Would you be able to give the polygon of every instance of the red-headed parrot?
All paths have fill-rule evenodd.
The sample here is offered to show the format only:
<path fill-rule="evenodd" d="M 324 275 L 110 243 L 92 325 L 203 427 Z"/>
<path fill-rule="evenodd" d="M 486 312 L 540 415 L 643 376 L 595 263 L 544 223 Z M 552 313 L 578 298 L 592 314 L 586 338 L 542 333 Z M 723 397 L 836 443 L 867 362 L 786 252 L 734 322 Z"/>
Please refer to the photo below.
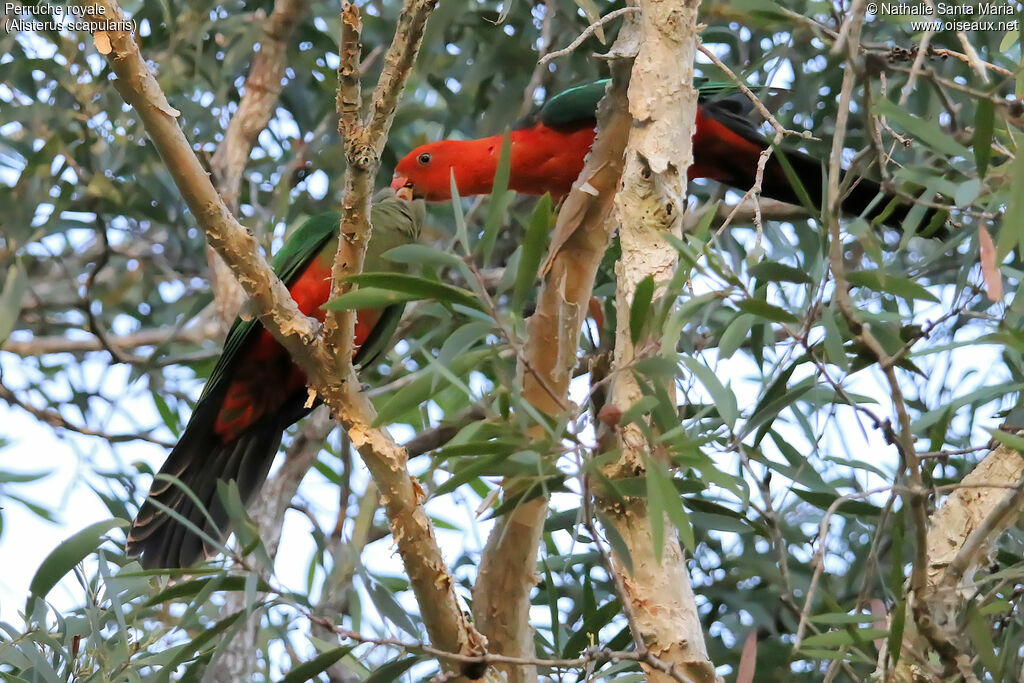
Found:
<path fill-rule="evenodd" d="M 190 489 L 222 531 L 228 516 L 217 495 L 217 481 L 236 481 L 243 501 L 248 502 L 263 484 L 277 452 L 284 430 L 308 413 L 306 377 L 287 352 L 256 319 L 238 319 L 228 333 L 223 350 L 182 435 L 159 472 L 176 478 Z M 193 498 L 174 483 L 158 477 L 134 521 L 127 542 L 127 554 L 138 557 L 145 568 L 187 567 L 195 563 L 204 552 L 204 540 L 163 509 L 168 507 L 215 539 L 219 534 Z M 308 220 L 288 239 L 271 263 L 304 314 L 324 320 L 323 304 L 329 299 L 332 266 L 338 246 L 339 213 L 326 213 Z M 385 252 L 418 239 L 425 211 L 423 201 L 406 201 L 389 192 L 372 206 L 372 236 L 366 251 L 365 271 L 389 271 L 401 267 L 382 258 Z M 357 314 L 354 364 L 366 366 L 389 346 L 404 306 L 396 305 L 379 310 L 360 310 Z"/>
<path fill-rule="evenodd" d="M 594 138 L 597 105 L 605 91 L 607 79 L 572 88 L 554 97 L 510 133 L 511 148 L 509 188 L 521 193 L 538 195 L 548 193 L 557 199 L 567 195 L 582 168 Z M 757 128 L 749 100 L 732 85 L 699 80 L 700 97 L 693 140 L 693 161 L 687 177 L 711 179 L 744 191 L 753 186 L 759 156 L 771 143 Z M 398 161 L 392 188 L 410 187 L 414 195 L 433 202 L 451 199 L 450 178 L 453 172 L 460 195 L 490 194 L 503 143 L 502 134 L 475 140 L 444 140 L 422 145 Z M 878 183 L 859 176 L 841 203 L 844 211 L 852 215 L 864 214 L 869 219 L 885 214 L 884 224 L 899 228 L 913 204 L 884 196 Z M 786 149 L 785 156 L 814 206 L 821 206 L 823 190 L 823 162 L 804 153 Z M 793 204 L 802 204 L 780 161 L 778 149 L 770 157 L 763 175 L 762 196 Z M 927 211 L 918 227 L 926 235 L 944 221 L 945 211 Z"/>

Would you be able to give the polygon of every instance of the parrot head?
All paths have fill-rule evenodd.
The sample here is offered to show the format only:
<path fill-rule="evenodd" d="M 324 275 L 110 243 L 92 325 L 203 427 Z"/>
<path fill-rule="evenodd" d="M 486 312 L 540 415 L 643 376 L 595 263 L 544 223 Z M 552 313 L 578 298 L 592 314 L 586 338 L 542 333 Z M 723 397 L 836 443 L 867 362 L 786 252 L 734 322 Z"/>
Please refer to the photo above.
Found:
<path fill-rule="evenodd" d="M 463 177 L 470 168 L 465 154 L 466 150 L 461 150 L 459 145 L 447 140 L 442 140 L 420 146 L 402 158 L 396 166 L 391 188 L 397 191 L 408 189 L 414 198 L 420 198 L 430 201 L 442 201 L 451 199 L 450 179 L 453 168 L 456 175 L 456 181 L 461 191 L 465 187 L 468 193 L 474 183 Z"/>

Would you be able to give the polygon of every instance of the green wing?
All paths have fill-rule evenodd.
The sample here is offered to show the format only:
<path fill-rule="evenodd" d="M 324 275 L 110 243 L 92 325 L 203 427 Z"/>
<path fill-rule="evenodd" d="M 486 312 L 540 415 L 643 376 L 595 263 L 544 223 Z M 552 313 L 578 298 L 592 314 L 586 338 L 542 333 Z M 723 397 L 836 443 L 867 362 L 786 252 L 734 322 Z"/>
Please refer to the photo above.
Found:
<path fill-rule="evenodd" d="M 314 254 L 318 253 L 337 232 L 341 216 L 336 212 L 327 212 L 309 219 L 299 227 L 274 256 L 271 262 L 272 269 L 287 286 L 301 273 L 304 266 Z M 213 394 L 223 383 L 227 370 L 249 340 L 253 337 L 260 327 L 258 320 L 252 316 L 247 319 L 238 318 L 230 329 L 224 343 L 223 351 L 210 376 L 199 400 L 201 402 L 208 396 Z"/>
<path fill-rule="evenodd" d="M 538 121 L 545 126 L 556 130 L 573 127 L 595 119 L 598 103 L 604 95 L 610 79 L 603 79 L 570 88 L 556 95 L 547 101 L 535 115 L 534 122 Z"/>
<path fill-rule="evenodd" d="M 527 127 L 539 122 L 548 127 L 557 130 L 567 128 L 574 128 L 594 120 L 598 104 L 604 95 L 610 79 L 602 79 L 567 89 L 548 100 L 531 119 L 523 123 L 522 127 Z M 698 77 L 694 81 L 702 100 L 720 97 L 738 92 L 738 88 L 734 84 L 726 82 L 714 82 Z"/>
<path fill-rule="evenodd" d="M 383 354 L 394 346 L 394 336 L 403 315 L 405 307 L 404 303 L 389 305 L 381 311 L 381 316 L 353 357 L 353 363 L 361 368 L 367 368 L 375 363 Z"/>

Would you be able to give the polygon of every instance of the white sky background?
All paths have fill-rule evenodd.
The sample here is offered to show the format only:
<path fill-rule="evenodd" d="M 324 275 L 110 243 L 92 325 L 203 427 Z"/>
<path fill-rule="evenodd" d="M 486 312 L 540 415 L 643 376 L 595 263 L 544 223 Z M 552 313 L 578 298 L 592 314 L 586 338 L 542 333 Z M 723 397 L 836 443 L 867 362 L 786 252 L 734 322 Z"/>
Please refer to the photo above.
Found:
<path fill-rule="evenodd" d="M 51 476 L 32 484 L 14 486 L 11 490 L 56 511 L 58 524 L 46 522 L 13 501 L 4 505 L 0 553 L 0 621 L 20 624 L 19 610 L 23 609 L 29 583 L 42 559 L 65 538 L 92 523 L 109 517 L 108 511 L 84 483 L 94 478 L 92 470 L 114 470 L 141 458 L 157 471 L 167 453 L 163 448 L 142 442 L 116 445 L 113 452 L 102 439 L 53 430 L 21 410 L 0 402 L 0 434 L 13 443 L 0 450 L 0 469 L 21 472 L 52 471 Z M 840 457 L 847 454 L 891 470 L 896 462 L 895 448 L 885 443 L 880 432 L 866 425 L 866 437 L 850 409 L 840 406 L 833 430 L 828 431 L 821 451 Z M 491 524 L 470 522 L 479 499 L 463 487 L 462 491 L 429 503 L 431 513 L 466 527 L 468 533 L 437 531 L 448 562 L 454 561 L 462 547 L 480 550 Z M 305 590 L 307 563 L 314 549 L 307 518 L 294 511 L 288 513 L 275 573 L 283 585 L 294 590 Z M 1007 379 L 995 346 L 953 351 L 953 374 L 965 378 L 963 382 L 951 381 L 961 396 L 982 385 L 996 384 Z M 755 367 L 742 353 L 717 365 L 715 349 L 702 354 L 724 384 L 731 384 L 742 408 L 754 405 L 762 385 Z M 337 489 L 315 473 L 304 480 L 300 493 L 328 529 L 333 523 L 337 502 Z M 373 571 L 388 574 L 402 574 L 401 564 L 388 538 L 369 546 L 362 560 Z M 845 388 L 872 396 L 880 402 L 874 409 L 882 416 L 890 416 L 888 396 L 877 373 L 873 370 L 857 374 Z M 79 584 L 69 577 L 50 594 L 50 601 L 58 610 L 70 609 L 82 603 L 84 596 Z M 134 419 L 141 425 L 162 424 L 143 386 L 141 395 L 128 406 Z M 0 364 L 6 384 L 16 391 L 24 380 L 19 357 L 0 351 Z M 104 393 L 114 397 L 126 392 L 127 371 L 109 373 Z M 327 191 L 325 175 L 317 172 L 307 180 L 309 192 L 320 197 Z M 118 416 L 103 428 L 111 433 L 137 430 L 137 426 Z M 856 476 L 866 489 L 889 483 L 856 469 Z M 786 84 L 793 76 L 787 64 L 776 73 L 775 85 Z M 798 443 L 806 443 L 796 425 L 784 427 L 777 424 Z M 98 371 L 109 363 L 103 353 L 85 364 Z M 586 393 L 586 385 L 578 381 L 574 386 L 574 400 L 581 401 Z M 575 507 L 579 502 L 573 495 L 560 495 L 562 507 Z M 948 292 L 942 306 L 932 307 L 932 318 L 949 309 Z M 732 469 L 732 455 L 718 456 L 723 469 Z M 416 472 L 424 469 L 427 461 L 424 457 L 412 462 Z M 162 427 L 153 435 L 171 441 L 170 432 Z M 697 386 L 693 398 L 710 400 L 706 393 Z M 394 434 L 402 441 L 410 436 L 407 429 Z M 993 428 L 998 424 L 989 414 L 984 422 Z M 975 443 L 983 443 L 988 436 L 978 432 Z M 67 414 L 76 423 L 78 415 Z"/>

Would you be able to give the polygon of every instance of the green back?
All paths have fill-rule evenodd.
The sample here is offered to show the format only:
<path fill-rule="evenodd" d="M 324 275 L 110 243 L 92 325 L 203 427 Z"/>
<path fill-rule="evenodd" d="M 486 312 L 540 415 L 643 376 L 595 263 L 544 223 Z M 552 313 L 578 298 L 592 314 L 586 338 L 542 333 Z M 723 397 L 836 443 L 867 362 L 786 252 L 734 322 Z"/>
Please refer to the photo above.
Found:
<path fill-rule="evenodd" d="M 524 121 L 522 127 L 527 127 L 539 122 L 552 129 L 572 128 L 594 120 L 598 103 L 604 95 L 610 79 L 603 79 L 570 88 L 554 96 L 545 103 L 530 120 Z M 702 100 L 732 94 L 739 91 L 733 83 L 711 82 L 706 79 L 698 77 L 694 81 Z"/>

